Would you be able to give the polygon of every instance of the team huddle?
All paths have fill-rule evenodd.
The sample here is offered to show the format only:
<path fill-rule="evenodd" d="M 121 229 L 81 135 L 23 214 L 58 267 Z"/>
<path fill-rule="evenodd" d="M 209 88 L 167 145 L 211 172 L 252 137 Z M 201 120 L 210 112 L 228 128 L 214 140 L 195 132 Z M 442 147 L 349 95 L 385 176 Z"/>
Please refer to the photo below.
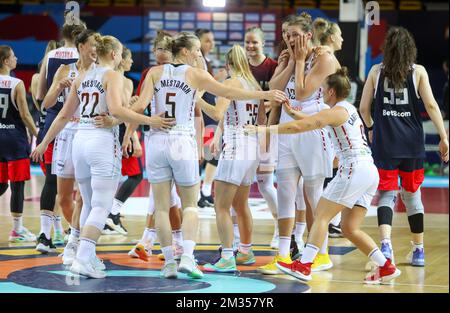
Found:
<path fill-rule="evenodd" d="M 53 210 L 58 205 L 71 228 L 61 261 L 72 273 L 94 278 L 107 277 L 106 267 L 96 254 L 97 241 L 107 227 L 118 228 L 120 233 L 127 234 L 120 222 L 120 209 L 142 179 L 141 155 L 145 150 L 145 168 L 151 188 L 146 226 L 141 239 L 128 255 L 147 261 L 158 236 L 164 262 L 160 277 L 175 278 L 182 272 L 194 279 L 201 279 L 205 272 L 235 273 L 238 265 L 253 265 L 256 261 L 252 248 L 253 221 L 248 202 L 251 187 L 256 175 L 259 189 L 274 218 L 274 234 L 270 246 L 278 251 L 270 263 L 257 268 L 262 275 L 288 274 L 303 281 L 312 280 L 311 272 L 328 270 L 334 267 L 328 253 L 329 225 L 340 225 L 343 235 L 370 259 L 369 272 L 364 281 L 370 284 L 386 283 L 402 274 L 395 264 L 391 236 L 392 216 L 401 178 L 400 195 L 407 209 L 413 244 L 408 260 L 412 266 L 424 266 L 423 229 L 424 208 L 420 196 L 420 186 L 423 181 L 424 137 L 417 101 L 421 98 L 441 137 L 440 150 L 443 161 L 448 162 L 448 137 L 424 67 L 415 64 L 416 52 L 413 38 L 405 28 L 392 27 L 386 37 L 384 61 L 370 70 L 358 109 L 348 101 L 351 86 L 347 71 L 334 55 L 343 45 L 341 30 L 336 23 L 302 14 L 285 18 L 282 27 L 282 41 L 277 62 L 263 54 L 264 32 L 256 27 L 246 30 L 244 47 L 235 44 L 226 55 L 226 76 L 221 79 L 210 74 L 202 43 L 212 32 L 205 30 L 196 33 L 183 32 L 173 35 L 160 30 L 152 45 L 157 65 L 144 70 L 137 92 L 133 96 L 133 83 L 123 74 L 131 69 L 132 55 L 115 37 L 102 35 L 86 28 L 84 22 L 65 24 L 62 29 L 63 47 L 48 49 L 31 87 L 34 102 L 41 114 L 39 133 L 28 110 L 23 82 L 9 74 L 18 65 L 13 49 L 0 45 L 0 196 L 10 187 L 13 228 L 9 238 L 13 242 L 37 241 L 36 250 L 45 253 L 56 251 L 50 234 L 53 226 L 61 236 L 61 220 Z M 204 124 L 203 113 L 219 123 L 210 147 L 211 152 L 219 157 L 214 180 L 214 205 L 220 244 L 220 258 L 200 267 L 194 255 L 199 228 L 198 207 L 200 191 L 199 162 L 204 158 L 203 143 Z M 25 180 L 30 180 L 30 154 L 33 161 L 40 162 L 46 176 L 41 196 L 41 230 L 38 238 L 22 225 Z M 360 227 L 377 191 L 380 195 L 378 214 L 381 248 Z M 37 138 L 37 147 L 31 153 L 28 132 Z M 144 149 L 140 143 L 138 127 L 143 129 Z M 129 178 L 119 186 L 121 175 Z M 302 239 L 307 228 L 308 235 L 306 244 Z M 73 188 L 78 191 L 73 202 Z"/>

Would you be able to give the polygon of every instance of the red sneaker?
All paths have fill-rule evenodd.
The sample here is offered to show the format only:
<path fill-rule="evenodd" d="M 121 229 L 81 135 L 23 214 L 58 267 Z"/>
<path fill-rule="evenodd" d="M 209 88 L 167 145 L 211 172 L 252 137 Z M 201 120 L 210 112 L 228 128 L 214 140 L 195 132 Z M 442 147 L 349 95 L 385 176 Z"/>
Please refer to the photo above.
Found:
<path fill-rule="evenodd" d="M 364 282 L 367 284 L 381 284 L 390 282 L 393 279 L 399 276 L 400 276 L 401 272 L 393 263 L 392 265 L 391 259 L 387 259 L 387 260 L 384 266 L 380 267 L 378 267 L 365 278 Z"/>
<path fill-rule="evenodd" d="M 281 262 L 277 262 L 276 265 L 278 269 L 279 269 L 286 274 L 287 274 L 303 281 L 309 281 L 312 279 L 311 274 L 311 267 L 312 263 L 308 263 L 304 264 L 299 261 L 300 260 L 295 260 L 294 262 L 290 264 Z"/>

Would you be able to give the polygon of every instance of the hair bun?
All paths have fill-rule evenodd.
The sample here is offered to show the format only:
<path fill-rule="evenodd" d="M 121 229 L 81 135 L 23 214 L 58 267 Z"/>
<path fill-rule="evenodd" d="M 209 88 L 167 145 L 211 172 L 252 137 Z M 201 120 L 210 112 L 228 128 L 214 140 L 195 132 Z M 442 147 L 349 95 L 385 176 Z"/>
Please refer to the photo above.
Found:
<path fill-rule="evenodd" d="M 343 76 L 348 76 L 348 68 L 344 66 L 342 67 L 336 71 L 337 74 Z"/>
<path fill-rule="evenodd" d="M 326 19 L 322 18 L 316 18 L 313 23 L 315 29 L 316 28 L 325 28 L 327 27 L 329 23 Z"/>
<path fill-rule="evenodd" d="M 302 12 L 299 16 L 301 18 L 305 19 L 310 23 L 312 23 L 312 18 L 310 14 L 306 12 Z"/>

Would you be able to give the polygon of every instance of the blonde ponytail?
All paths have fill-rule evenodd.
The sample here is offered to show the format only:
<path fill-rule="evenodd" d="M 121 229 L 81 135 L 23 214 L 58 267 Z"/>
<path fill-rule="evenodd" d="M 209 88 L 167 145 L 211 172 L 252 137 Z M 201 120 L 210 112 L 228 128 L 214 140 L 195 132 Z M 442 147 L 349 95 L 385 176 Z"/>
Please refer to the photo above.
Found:
<path fill-rule="evenodd" d="M 256 80 L 251 71 L 245 51 L 240 45 L 235 44 L 226 55 L 226 60 L 227 64 L 231 67 L 233 71 L 237 76 L 241 76 L 248 82 L 257 90 L 262 90 L 259 84 Z"/>

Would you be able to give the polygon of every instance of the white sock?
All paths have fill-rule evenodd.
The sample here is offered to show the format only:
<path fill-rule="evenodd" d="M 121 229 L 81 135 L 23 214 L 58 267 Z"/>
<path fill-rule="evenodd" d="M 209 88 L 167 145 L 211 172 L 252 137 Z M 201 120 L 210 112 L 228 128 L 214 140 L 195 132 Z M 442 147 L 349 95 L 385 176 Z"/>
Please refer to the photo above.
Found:
<path fill-rule="evenodd" d="M 233 249 L 231 248 L 227 249 L 222 249 L 221 256 L 223 258 L 226 260 L 228 260 L 234 256 L 233 251 Z"/>
<path fill-rule="evenodd" d="M 316 256 L 319 251 L 319 248 L 311 244 L 306 244 L 305 248 L 302 255 L 301 260 L 300 262 L 304 264 L 309 263 L 313 263 Z"/>
<path fill-rule="evenodd" d="M 291 238 L 289 237 L 280 236 L 279 239 L 279 255 L 284 258 L 289 256 L 290 252 L 290 250 Z"/>
<path fill-rule="evenodd" d="M 64 231 L 61 220 L 61 216 L 55 215 L 57 216 L 54 216 L 53 224 L 54 228 L 54 231 L 57 232 L 63 233 Z"/>
<path fill-rule="evenodd" d="M 207 197 L 211 196 L 212 184 L 209 184 L 203 183 L 201 190 L 204 196 Z"/>
<path fill-rule="evenodd" d="M 295 234 L 294 234 L 296 239 L 298 240 L 303 238 L 303 235 L 306 228 L 306 223 L 304 222 L 296 222 Z"/>
<path fill-rule="evenodd" d="M 42 213 L 42 211 L 40 217 L 41 224 L 41 228 L 40 233 L 44 233 L 46 239 L 50 239 L 51 237 L 51 235 L 50 234 L 53 223 L 53 215 L 50 215 L 46 213 Z"/>
<path fill-rule="evenodd" d="M 248 254 L 250 251 L 252 246 L 251 242 L 250 244 L 246 244 L 240 243 L 238 249 L 238 251 L 242 253 L 243 254 Z"/>
<path fill-rule="evenodd" d="M 187 255 L 191 257 L 193 256 L 193 252 L 195 248 L 196 244 L 194 241 L 190 240 L 183 240 L 183 254 Z"/>
<path fill-rule="evenodd" d="M 183 246 L 183 238 L 181 229 L 179 230 L 173 230 L 172 233 L 173 238 L 175 243 L 181 246 L 182 244 Z"/>
<path fill-rule="evenodd" d="M 153 229 L 145 228 L 143 235 L 141 239 L 141 243 L 145 246 L 153 245 L 154 241 L 156 240 L 157 234 L 155 229 Z"/>
<path fill-rule="evenodd" d="M 120 214 L 121 209 L 124 203 L 116 199 L 113 200 L 113 205 L 111 209 L 111 214 L 114 215 Z"/>
<path fill-rule="evenodd" d="M 320 254 L 327 254 L 328 252 L 328 233 L 327 231 L 325 238 L 325 239 L 320 249 Z"/>
<path fill-rule="evenodd" d="M 72 227 L 70 227 L 70 233 L 68 242 L 75 243 L 73 242 L 77 242 L 80 236 L 80 230 L 76 229 Z"/>
<path fill-rule="evenodd" d="M 88 238 L 83 237 L 81 238 L 80 239 L 80 244 L 77 253 L 77 259 L 81 260 L 85 262 L 90 262 L 93 257 L 95 257 L 95 254 L 96 242 Z"/>
<path fill-rule="evenodd" d="M 23 217 L 21 216 L 19 217 L 13 217 L 13 230 L 17 232 L 21 231 L 21 230 L 23 226 Z"/>
<path fill-rule="evenodd" d="M 163 254 L 165 258 L 165 264 L 172 263 L 176 262 L 174 260 L 174 259 L 172 246 L 168 246 L 166 247 L 162 247 L 161 249 Z"/>
<path fill-rule="evenodd" d="M 368 257 L 380 267 L 384 266 L 387 260 L 386 258 L 381 251 L 377 248 L 375 248 L 369 253 Z"/>
<path fill-rule="evenodd" d="M 391 248 L 392 246 L 391 239 L 387 238 L 386 238 L 382 240 L 381 239 L 381 243 L 388 244 Z"/>
<path fill-rule="evenodd" d="M 236 242 L 240 242 L 240 234 L 238 224 L 233 224 L 233 225 L 234 241 Z"/>

